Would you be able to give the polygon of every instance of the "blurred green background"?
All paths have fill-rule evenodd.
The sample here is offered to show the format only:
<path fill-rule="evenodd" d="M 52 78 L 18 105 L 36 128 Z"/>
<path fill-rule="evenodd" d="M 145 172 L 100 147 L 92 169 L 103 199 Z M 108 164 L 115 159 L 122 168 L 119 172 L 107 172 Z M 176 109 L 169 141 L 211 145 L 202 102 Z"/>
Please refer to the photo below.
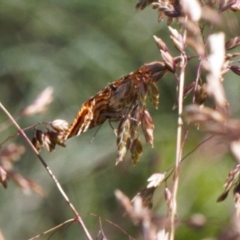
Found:
<path fill-rule="evenodd" d="M 41 1 L 17 0 L 9 0 L 0 2 L 0 100 L 14 117 L 35 99 L 39 93 L 49 86 L 54 88 L 53 101 L 45 113 L 19 119 L 20 127 L 26 127 L 42 121 L 50 121 L 61 118 L 71 122 L 83 103 L 109 83 L 138 68 L 144 63 L 160 59 L 160 55 L 153 39 L 153 35 L 160 37 L 167 43 L 173 55 L 178 54 L 171 44 L 166 22 L 158 23 L 157 12 L 148 7 L 143 11 L 134 11 L 135 1 L 102 0 L 98 1 L 76 0 Z M 64 188 L 73 203 L 82 216 L 94 239 L 98 235 L 99 225 L 98 218 L 85 214 L 91 212 L 115 222 L 136 239 L 143 239 L 140 230 L 125 216 L 114 195 L 115 189 L 120 189 L 131 198 L 146 185 L 146 181 L 151 174 L 164 171 L 174 164 L 177 120 L 175 111 L 171 111 L 175 100 L 175 79 L 169 73 L 158 84 L 160 91 L 160 107 L 156 111 L 149 103 L 149 108 L 155 123 L 155 134 L 154 149 L 145 144 L 144 153 L 137 165 L 133 167 L 129 154 L 120 165 L 115 166 L 116 148 L 114 133 L 107 123 L 103 125 L 92 142 L 96 129 L 92 129 L 78 137 L 68 140 L 66 148 L 57 147 L 51 154 L 44 149 L 40 152 Z M 230 223 L 234 209 L 232 195 L 223 203 L 217 204 L 216 200 L 222 191 L 222 187 L 229 171 L 235 163 L 232 157 L 226 153 L 227 145 L 216 140 L 204 144 L 183 163 L 178 198 L 178 208 L 179 218 L 183 221 L 177 232 L 176 239 L 192 239 L 217 238 Z M 45 170 L 24 140 L 18 137 L 11 141 L 26 146 L 26 152 L 14 166 L 17 172 L 39 184 L 47 192 L 44 197 L 33 194 L 26 195 L 11 180 L 6 190 L 0 185 L 0 229 L 5 239 L 27 239 L 73 217 L 72 213 Z M 239 117 L 240 85 L 239 77 L 228 72 L 225 83 L 228 98 L 234 116 Z M 50 239 L 86 239 L 81 228 L 73 223 L 70 227 L 58 230 Z M 204 134 L 192 127 L 184 151 L 184 155 L 197 146 L 204 138 Z M 163 216 L 167 213 L 163 195 L 163 188 L 159 187 L 155 193 L 153 211 Z M 108 239 L 128 239 L 128 237 L 112 225 L 103 221 L 103 228 Z M 197 230 L 186 225 L 186 221 L 195 213 L 203 214 L 206 218 L 206 224 Z M 186 81 L 191 83 L 196 77 L 195 62 L 189 64 Z M 0 141 L 4 141 L 9 136 L 16 133 L 16 129 L 12 126 L 1 131 Z M 239 34 L 238 20 L 231 18 L 235 24 L 233 30 L 228 29 L 229 38 Z M 0 117 L 0 124 L 8 120 L 2 111 Z M 30 129 L 27 133 L 31 139 L 33 133 Z M 39 239 L 47 239 L 51 235 L 47 235 Z M 8 146 L 9 141 L 1 147 Z"/>

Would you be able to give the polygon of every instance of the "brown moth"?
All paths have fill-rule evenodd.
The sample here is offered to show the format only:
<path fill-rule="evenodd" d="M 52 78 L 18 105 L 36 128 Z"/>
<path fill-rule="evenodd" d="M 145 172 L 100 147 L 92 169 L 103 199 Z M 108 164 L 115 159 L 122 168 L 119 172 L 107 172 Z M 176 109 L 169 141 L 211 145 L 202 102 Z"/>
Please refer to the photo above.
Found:
<path fill-rule="evenodd" d="M 123 116 L 131 115 L 131 114 L 138 105 L 144 107 L 145 105 L 146 96 L 148 92 L 148 85 L 157 81 L 165 74 L 168 70 L 163 62 L 156 61 L 151 63 L 145 64 L 135 71 L 125 76 L 120 79 L 113 82 L 108 85 L 102 90 L 83 104 L 80 110 L 67 130 L 65 131 L 63 139 L 67 139 L 80 134 L 92 128 L 103 124 L 105 120 L 114 121 L 122 119 Z"/>

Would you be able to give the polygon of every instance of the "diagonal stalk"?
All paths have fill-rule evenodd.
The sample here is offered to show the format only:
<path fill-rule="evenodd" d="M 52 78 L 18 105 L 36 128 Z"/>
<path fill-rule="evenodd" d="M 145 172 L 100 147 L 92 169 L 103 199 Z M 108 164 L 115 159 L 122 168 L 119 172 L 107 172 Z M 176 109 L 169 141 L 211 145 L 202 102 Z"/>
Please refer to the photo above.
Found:
<path fill-rule="evenodd" d="M 59 191 L 72 211 L 76 217 L 75 219 L 83 229 L 88 239 L 88 240 L 92 240 L 92 238 L 87 229 L 82 219 L 72 203 L 61 186 L 57 179 L 47 164 L 37 150 L 21 128 L 12 116 L 8 111 L 2 104 L 0 101 L 0 107 L 10 120 L 15 126 L 18 130 L 19 135 L 21 135 L 26 141 L 32 149 L 37 156 L 40 161 L 45 168 L 52 179 L 55 183 Z"/>

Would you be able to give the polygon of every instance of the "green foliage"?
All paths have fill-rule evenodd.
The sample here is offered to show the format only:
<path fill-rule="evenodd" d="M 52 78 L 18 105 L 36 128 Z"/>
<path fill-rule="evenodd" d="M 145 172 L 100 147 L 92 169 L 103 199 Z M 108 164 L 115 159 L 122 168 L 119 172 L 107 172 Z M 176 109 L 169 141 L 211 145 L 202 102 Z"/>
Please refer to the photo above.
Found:
<path fill-rule="evenodd" d="M 22 110 L 32 102 L 41 91 L 50 86 L 54 88 L 53 101 L 45 113 L 22 117 L 18 121 L 23 129 L 38 122 L 61 118 L 71 121 L 83 103 L 106 85 L 147 62 L 161 59 L 152 35 L 160 36 L 166 42 L 171 41 L 164 21 L 161 25 L 157 21 L 157 12 L 148 7 L 142 11 L 134 11 L 135 2 L 104 0 L 98 1 L 74 0 L 49 1 L 9 0 L 1 3 L 0 12 L 0 99 L 16 119 Z M 154 148 L 136 139 L 138 144 L 134 152 L 126 154 L 125 160 L 115 167 L 116 153 L 115 135 L 106 122 L 96 134 L 97 129 L 92 129 L 77 138 L 69 139 L 66 148 L 59 148 L 51 153 L 42 150 L 43 155 L 82 217 L 92 235 L 97 236 L 99 228 L 99 218 L 88 214 L 90 212 L 108 219 L 115 223 L 136 239 L 143 239 L 138 230 L 123 214 L 114 194 L 115 189 L 120 189 L 131 198 L 144 187 L 149 176 L 155 172 L 164 171 L 174 165 L 176 138 L 177 113 L 171 109 L 175 102 L 175 80 L 169 74 L 158 83 L 158 89 L 153 83 L 148 91 L 153 106 L 148 107 L 154 122 Z M 187 226 L 179 227 L 176 239 L 198 239 L 217 236 L 229 222 L 234 208 L 231 199 L 219 204 L 215 203 L 229 170 L 234 164 L 231 157 L 222 152 L 210 141 L 202 146 L 183 163 L 179 196 L 179 212 L 181 219 L 187 219 L 195 213 L 202 213 L 208 221 L 201 229 L 195 229 Z M 6 239 L 26 239 L 53 227 L 72 217 L 71 213 L 52 181 L 23 140 L 17 136 L 16 142 L 24 146 L 28 150 L 15 165 L 18 172 L 40 185 L 46 193 L 44 197 L 34 194 L 26 195 L 10 181 L 7 190 L 0 188 L 1 199 L 0 204 L 0 229 Z M 229 74 L 225 79 L 226 85 L 226 93 L 233 111 L 237 116 L 240 112 L 238 95 L 240 84 L 238 76 Z M 82 229 L 75 223 L 66 228 L 58 230 L 51 239 L 85 239 Z M 109 239 L 128 239 L 126 235 L 112 225 L 102 220 L 104 232 Z M 203 135 L 192 128 L 184 150 L 185 155 L 203 140 Z M 158 189 L 154 197 L 154 210 L 161 215 L 166 213 L 162 189 Z M 1 130 L 1 142 L 18 131 L 11 126 Z M 191 82 L 195 77 L 189 68 L 186 78 L 187 83 Z M 4 114 L 0 114 L 0 125 L 7 120 Z M 178 54 L 178 51 L 168 44 L 169 52 Z M 135 163 L 141 153 L 140 161 L 133 167 L 131 157 Z M 30 129 L 27 134 L 31 139 L 34 133 Z M 160 94 L 160 104 L 156 111 L 159 99 L 158 90 Z M 144 1 L 140 1 L 141 7 L 145 6 Z M 7 143 L 2 146 L 1 152 L 8 143 Z M 142 144 L 144 145 L 144 153 L 142 154 Z M 152 144 L 152 138 L 147 141 Z"/>

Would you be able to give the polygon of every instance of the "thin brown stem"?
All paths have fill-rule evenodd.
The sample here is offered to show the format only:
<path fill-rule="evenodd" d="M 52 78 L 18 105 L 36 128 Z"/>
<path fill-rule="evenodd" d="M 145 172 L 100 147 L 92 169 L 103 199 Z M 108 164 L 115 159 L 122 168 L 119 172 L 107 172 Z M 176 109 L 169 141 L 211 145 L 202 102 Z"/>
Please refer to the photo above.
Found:
<path fill-rule="evenodd" d="M 8 117 L 18 130 L 19 135 L 21 135 L 29 145 L 37 156 L 40 161 L 45 168 L 52 179 L 55 183 L 59 191 L 72 211 L 76 217 L 76 220 L 80 225 L 83 229 L 86 235 L 89 240 L 92 240 L 92 238 L 87 229 L 85 225 L 80 216 L 63 189 L 55 176 L 47 164 L 37 150 L 21 128 L 12 116 L 8 111 L 2 104 L 0 101 L 0 107 L 3 111 Z"/>
<path fill-rule="evenodd" d="M 187 157 L 195 151 L 202 145 L 206 142 L 213 138 L 214 136 L 215 135 L 211 135 L 211 136 L 204 140 L 200 143 L 192 150 L 185 155 L 181 160 L 181 162 L 185 161 Z"/>
<path fill-rule="evenodd" d="M 104 220 L 105 221 L 118 229 L 127 236 L 129 236 L 127 237 L 131 240 L 137 240 L 131 236 L 120 226 L 108 219 L 98 215 L 94 213 L 86 213 L 84 214 L 89 214 L 91 216 L 97 217 Z"/>
<path fill-rule="evenodd" d="M 177 212 L 177 194 L 179 182 L 180 167 L 181 163 L 183 144 L 182 146 L 183 125 L 183 121 L 182 117 L 183 109 L 184 88 L 185 76 L 186 58 L 184 54 L 182 54 L 182 66 L 180 72 L 179 80 L 178 97 L 178 123 L 177 134 L 176 151 L 175 168 L 175 172 L 173 178 L 172 195 L 171 214 L 170 218 L 171 218 L 170 240 L 174 240 L 175 230 L 175 223 Z M 184 40 L 186 37 L 186 30 L 184 33 Z"/>
<path fill-rule="evenodd" d="M 195 151 L 202 145 L 214 137 L 214 135 L 211 135 L 211 136 L 201 142 L 194 148 L 183 157 L 182 156 L 181 163 L 184 161 Z M 174 166 L 172 166 L 168 168 L 165 172 L 169 174 L 163 179 L 163 182 L 166 182 L 169 178 L 174 172 L 175 171 Z M 183 142 L 184 144 L 184 141 Z M 183 145 L 182 146 L 183 148 Z"/>
<path fill-rule="evenodd" d="M 60 228 L 66 225 L 67 224 L 73 223 L 75 220 L 76 219 L 70 219 L 56 226 L 55 227 L 48 230 L 29 239 L 29 240 L 33 240 L 38 238 L 53 231 L 55 231 Z"/>

